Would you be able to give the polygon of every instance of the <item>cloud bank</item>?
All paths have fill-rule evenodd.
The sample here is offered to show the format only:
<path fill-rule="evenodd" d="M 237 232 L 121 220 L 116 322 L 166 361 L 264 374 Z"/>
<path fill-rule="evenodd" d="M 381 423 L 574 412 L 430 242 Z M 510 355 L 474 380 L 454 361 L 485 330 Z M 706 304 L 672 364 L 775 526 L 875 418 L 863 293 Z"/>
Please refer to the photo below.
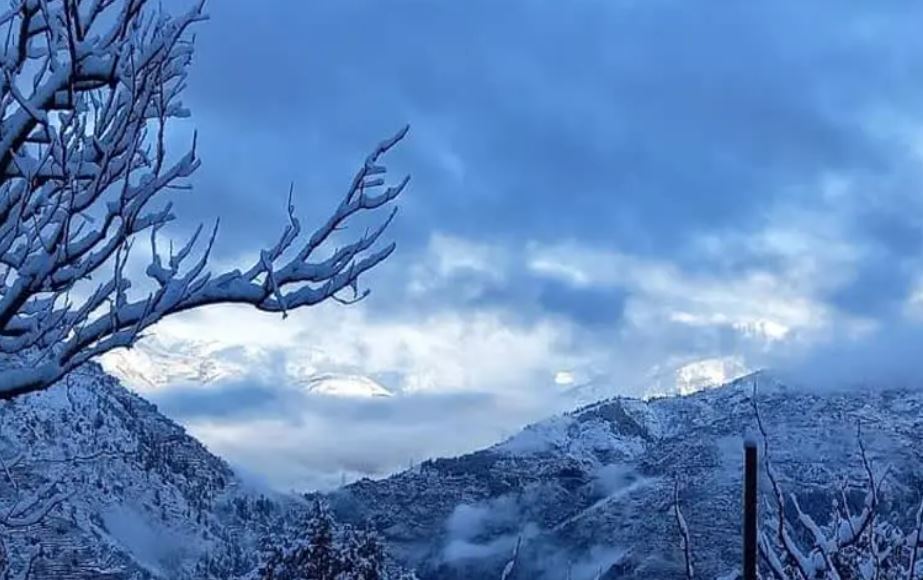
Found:
<path fill-rule="evenodd" d="M 321 223 L 370 145 L 408 121 L 411 137 L 390 164 L 415 176 L 390 235 L 400 244 L 396 255 L 367 278 L 371 299 L 356 308 L 319 308 L 284 321 L 221 308 L 166 322 L 158 333 L 260 351 L 260 376 L 238 376 L 206 389 L 178 384 L 151 396 L 215 448 L 287 485 L 398 468 L 412 458 L 472 449 L 556 407 L 561 388 L 554 377 L 609 385 L 613 393 L 643 394 L 653 371 L 704 359 L 736 356 L 752 368 L 773 366 L 815 384 L 913 382 L 923 311 L 923 178 L 923 48 L 915 27 L 923 7 L 905 1 L 874 7 L 856 2 L 777 2 L 749 5 L 587 0 L 568 4 L 535 1 L 429 3 L 403 0 L 383 6 L 370 0 L 272 5 L 238 2 L 212 5 L 210 21 L 202 26 L 188 94 L 204 163 L 192 194 L 177 195 L 178 237 L 220 210 L 223 226 L 215 256 L 221 264 L 249 261 L 285 222 L 284 201 L 291 181 L 304 223 Z M 351 405 L 305 398 L 278 368 L 299 364 L 326 371 L 360 372 L 403 394 L 400 398 Z"/>

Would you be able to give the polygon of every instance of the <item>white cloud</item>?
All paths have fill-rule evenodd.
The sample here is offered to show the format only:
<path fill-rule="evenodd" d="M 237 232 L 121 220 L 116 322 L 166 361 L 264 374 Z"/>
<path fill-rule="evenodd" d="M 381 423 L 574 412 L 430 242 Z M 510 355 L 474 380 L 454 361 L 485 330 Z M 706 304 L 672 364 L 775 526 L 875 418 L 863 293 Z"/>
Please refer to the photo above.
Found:
<path fill-rule="evenodd" d="M 365 304 L 346 308 L 332 304 L 292 313 L 286 321 L 248 308 L 232 306 L 212 307 L 169 319 L 156 329 L 157 335 L 167 341 L 198 341 L 230 347 L 243 346 L 274 350 L 291 372 L 321 372 L 335 370 L 353 370 L 368 374 L 399 374 L 402 378 L 401 384 L 391 385 L 407 392 L 507 391 L 532 389 L 531 384 L 543 377 L 549 381 L 557 369 L 582 362 L 584 358 L 571 353 L 572 331 L 566 324 L 549 320 L 527 325 L 513 325 L 494 312 L 438 312 L 415 321 L 367 316 L 366 308 L 375 306 Z"/>
<path fill-rule="evenodd" d="M 794 271 L 777 273 L 755 270 L 725 275 L 688 272 L 668 261 L 642 258 L 611 251 L 603 251 L 570 242 L 553 245 L 532 245 L 529 265 L 536 272 L 581 285 L 601 285 L 621 288 L 628 291 L 626 322 L 638 328 L 672 322 L 701 327 L 729 326 L 745 333 L 775 340 L 782 338 L 792 329 L 806 330 L 822 327 L 829 315 L 827 306 L 803 284 Z"/>
<path fill-rule="evenodd" d="M 286 321 L 242 307 L 213 307 L 172 318 L 154 331 L 163 342 L 187 340 L 221 344 L 240 364 L 230 369 L 248 368 L 238 376 L 222 375 L 215 384 L 199 388 L 187 381 L 165 388 L 145 389 L 146 395 L 179 418 L 207 447 L 250 472 L 263 473 L 271 484 L 281 487 L 326 487 L 339 484 L 341 472 L 351 479 L 366 475 L 384 475 L 415 460 L 468 452 L 501 439 L 525 424 L 560 410 L 560 387 L 553 383 L 557 369 L 592 365 L 593 354 L 575 354 L 568 327 L 548 321 L 532 325 L 511 326 L 493 312 L 441 312 L 413 321 L 368 316 L 367 309 L 377 307 L 369 303 L 346 308 L 333 304 L 294 313 Z M 377 401 L 343 401 L 354 410 L 328 409 L 324 400 L 285 392 L 299 379 L 323 372 L 348 372 L 374 377 L 388 389 L 400 392 L 384 406 Z M 283 392 L 284 409 L 271 405 L 261 409 L 208 416 L 194 397 L 185 409 L 167 403 L 177 391 L 199 389 L 221 398 L 224 384 L 257 386 Z M 234 392 L 229 390 L 223 409 L 234 405 Z M 250 356 L 239 347 L 251 349 L 256 365 L 242 361 Z"/>
<path fill-rule="evenodd" d="M 438 290 L 470 273 L 473 284 L 506 284 L 516 280 L 517 272 L 558 280 L 572 287 L 624 291 L 627 296 L 621 326 L 596 336 L 572 321 L 542 314 L 525 321 L 510 315 L 516 304 L 477 306 L 430 305 L 410 315 L 389 311 L 389 304 L 375 298 L 350 307 L 330 303 L 294 312 L 285 320 L 244 307 L 224 306 L 190 312 L 164 321 L 154 332 L 164 339 L 216 344 L 260 363 L 234 379 L 285 388 L 306 377 L 322 373 L 344 373 L 371 377 L 399 395 L 382 402 L 358 402 L 355 413 L 318 406 L 317 399 L 295 397 L 285 403 L 289 417 L 258 416 L 194 417 L 187 421 L 190 430 L 216 451 L 252 471 L 263 471 L 278 486 L 325 486 L 338 484 L 340 475 L 384 474 L 405 466 L 410 459 L 470 451 L 560 408 L 562 387 L 591 384 L 602 393 L 644 394 L 654 377 L 676 375 L 676 369 L 708 366 L 710 378 L 716 361 L 734 360 L 735 368 L 758 367 L 837 336 L 861 336 L 871 321 L 848 317 L 827 304 L 824 294 L 850 280 L 863 253 L 843 239 L 842 222 L 833 216 L 806 216 L 790 208 L 778 208 L 770 226 L 748 235 L 714 233 L 693 240 L 689 249 L 714 266 L 736 250 L 766 259 L 766 265 L 693 270 L 679 261 L 630 254 L 576 242 L 531 243 L 522 248 L 497 246 L 445 234 L 435 234 L 409 274 L 409 299 Z M 739 342 L 725 345 L 723 332 L 732 332 Z M 465 407 L 466 396 L 483 397 L 477 405 Z M 428 407 L 433 400 L 445 400 L 446 408 Z"/>
<path fill-rule="evenodd" d="M 341 484 L 341 478 L 351 481 L 364 476 L 380 477 L 432 457 L 457 455 L 489 445 L 513 433 L 518 425 L 537 420 L 550 412 L 536 399 L 531 406 L 526 401 L 490 396 L 438 395 L 422 394 L 344 401 L 310 395 L 299 394 L 286 400 L 288 414 L 276 417 L 192 418 L 185 422 L 191 434 L 205 442 L 208 448 L 246 471 L 262 474 L 272 486 L 283 489 L 307 489 L 328 488 Z"/>
<path fill-rule="evenodd" d="M 554 376 L 554 380 L 556 384 L 564 386 L 570 385 L 575 382 L 575 378 L 573 373 L 569 371 L 557 371 Z"/>
<path fill-rule="evenodd" d="M 436 289 L 448 279 L 457 274 L 476 274 L 482 283 L 491 282 L 500 282 L 506 278 L 506 271 L 510 261 L 510 255 L 503 248 L 441 233 L 435 233 L 430 236 L 429 241 L 420 258 L 410 271 L 409 288 L 411 295 L 421 295 Z"/>

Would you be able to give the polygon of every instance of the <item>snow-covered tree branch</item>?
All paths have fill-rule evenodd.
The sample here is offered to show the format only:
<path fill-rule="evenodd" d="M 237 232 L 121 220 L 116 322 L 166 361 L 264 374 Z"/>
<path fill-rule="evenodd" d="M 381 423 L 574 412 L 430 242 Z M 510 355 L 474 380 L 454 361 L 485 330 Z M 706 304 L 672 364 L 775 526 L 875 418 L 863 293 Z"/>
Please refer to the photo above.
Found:
<path fill-rule="evenodd" d="M 908 534 L 904 533 L 897 522 L 879 518 L 883 485 L 889 473 L 888 468 L 879 474 L 875 473 L 861 433 L 861 425 L 857 426 L 858 449 L 865 480 L 860 510 L 856 514 L 851 508 L 846 486 L 841 487 L 840 497 L 833 501 L 829 521 L 822 525 L 802 508 L 796 494 L 785 495 L 771 459 L 768 433 L 762 420 L 754 389 L 752 401 L 755 419 L 763 442 L 763 464 L 770 487 L 772 515 L 764 521 L 758 540 L 761 558 L 770 576 L 779 580 L 800 579 L 808 580 L 819 579 L 839 580 L 849 578 L 874 580 L 893 579 L 915 580 L 920 577 L 916 567 L 923 511 L 918 510 L 914 530 Z"/>
<path fill-rule="evenodd" d="M 844 484 L 838 499 L 834 500 L 828 522 L 821 524 L 802 508 L 796 495 L 790 494 L 787 500 L 769 459 L 765 428 L 757 415 L 764 442 L 764 463 L 770 484 L 774 511 L 764 524 L 764 530 L 759 537 L 760 554 L 771 577 L 781 580 L 798 579 L 819 579 L 918 580 L 922 575 L 916 563 L 923 520 L 923 503 L 917 508 L 914 529 L 906 534 L 896 521 L 880 517 L 882 489 L 889 470 L 879 474 L 875 473 L 859 431 L 858 436 L 859 455 L 866 478 L 858 513 L 852 510 L 849 495 Z M 793 513 L 794 517 L 786 517 L 786 512 Z"/>
<path fill-rule="evenodd" d="M 248 269 L 211 274 L 206 266 L 218 231 L 218 221 L 205 235 L 201 226 L 187 243 L 164 254 L 157 246 L 159 231 L 174 218 L 170 202 L 156 203 L 167 190 L 188 188 L 186 181 L 199 166 L 194 137 L 183 155 L 168 154 L 166 138 L 169 121 L 189 115 L 180 101 L 193 51 L 191 28 L 205 18 L 201 0 L 181 14 L 171 15 L 149 0 L 17 0 L 0 19 L 4 41 L 0 83 L 0 355 L 29 354 L 20 365 L 0 371 L 0 400 L 48 387 L 72 369 L 109 350 L 132 345 L 143 330 L 170 314 L 216 303 L 245 303 L 264 311 L 281 313 L 329 300 L 352 302 L 368 295 L 358 287 L 359 277 L 391 255 L 395 245 L 376 245 L 394 215 L 393 208 L 381 224 L 328 253 L 331 237 L 356 215 L 390 205 L 408 184 L 408 177 L 390 186 L 385 183 L 382 157 L 406 135 L 406 128 L 378 145 L 359 168 L 337 209 L 316 231 L 304 233 L 289 196 L 288 222 L 275 244 L 263 250 Z M 151 287 L 136 297 L 125 269 L 142 238 L 150 247 L 150 260 L 145 272 Z"/>
<path fill-rule="evenodd" d="M 888 469 L 876 471 L 863 440 L 861 428 L 857 429 L 858 453 L 863 475 L 862 482 L 845 480 L 833 502 L 828 516 L 824 521 L 803 508 L 796 493 L 786 493 L 772 459 L 768 433 L 762 419 L 754 390 L 752 401 L 755 419 L 762 442 L 762 466 L 764 479 L 769 485 L 763 497 L 767 506 L 757 538 L 760 558 L 760 577 L 783 580 L 923 580 L 923 570 L 918 562 L 923 534 L 923 502 L 916 507 L 912 518 L 893 513 L 882 514 L 883 485 L 890 474 Z M 679 497 L 674 488 L 673 507 L 679 531 L 679 546 L 682 550 L 685 578 L 693 578 L 689 526 L 680 508 Z M 728 580 L 741 577 L 740 571 L 736 570 L 720 578 Z"/>

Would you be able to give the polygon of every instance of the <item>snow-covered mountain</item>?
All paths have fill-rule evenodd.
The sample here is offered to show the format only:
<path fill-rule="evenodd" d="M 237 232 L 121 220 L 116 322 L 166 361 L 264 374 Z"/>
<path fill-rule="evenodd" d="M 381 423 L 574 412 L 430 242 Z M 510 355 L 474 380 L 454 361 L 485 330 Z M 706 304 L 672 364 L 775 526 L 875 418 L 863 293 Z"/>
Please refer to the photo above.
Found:
<path fill-rule="evenodd" d="M 326 373 L 311 377 L 307 385 L 307 390 L 314 394 L 329 396 L 357 398 L 382 397 L 390 397 L 394 395 L 391 391 L 368 377 L 357 375 Z"/>
<path fill-rule="evenodd" d="M 644 398 L 691 394 L 701 390 L 718 387 L 753 372 L 740 357 L 716 357 L 712 358 L 696 359 L 659 365 L 649 371 L 636 391 L 644 392 Z M 577 382 L 571 373 L 565 373 L 567 380 L 557 382 L 565 387 L 564 396 L 575 408 L 587 405 L 622 394 L 626 385 L 613 384 L 611 377 L 599 377 Z"/>
<path fill-rule="evenodd" d="M 540 580 L 570 577 L 576 580 L 594 578 L 601 568 L 605 578 L 683 578 L 680 542 L 672 507 L 674 485 L 679 485 L 681 502 L 691 531 L 697 575 L 711 578 L 739 566 L 743 433 L 754 428 L 752 394 L 756 386 L 761 412 L 769 434 L 772 460 L 787 491 L 799 494 L 801 505 L 823 523 L 841 489 L 861 489 L 865 474 L 858 457 L 857 422 L 862 424 L 863 439 L 878 473 L 890 466 L 887 509 L 899 518 L 912 517 L 923 491 L 923 442 L 918 435 L 923 424 L 923 390 L 880 390 L 818 393 L 786 386 L 763 372 L 690 395 L 647 399 L 614 398 L 532 425 L 507 441 L 463 457 L 426 461 L 417 468 L 380 481 L 361 480 L 333 494 L 334 504 L 342 518 L 370 519 L 389 540 L 392 550 L 425 579 L 498 578 L 520 537 L 520 575 Z"/>
<path fill-rule="evenodd" d="M 311 522 L 313 505 L 300 496 L 278 494 L 242 481 L 226 464 L 142 398 L 127 390 L 95 364 L 88 364 L 49 390 L 0 403 L 0 547 L 0 567 L 15 577 L 31 566 L 31 579 L 150 579 L 177 580 L 242 578 L 253 572 L 263 559 L 266 547 L 276 549 L 305 542 L 305 522 Z M 346 528 L 335 528 L 336 537 L 358 538 Z"/>
<path fill-rule="evenodd" d="M 498 578 L 520 537 L 519 577 L 589 579 L 603 569 L 603 578 L 682 578 L 678 534 L 672 510 L 672 490 L 678 484 L 700 576 L 713 577 L 738 564 L 742 434 L 753 427 L 752 396 L 755 388 L 770 437 L 771 456 L 787 491 L 798 493 L 803 507 L 822 521 L 841 486 L 860 488 L 865 473 L 857 458 L 856 425 L 859 421 L 875 469 L 891 468 L 887 509 L 898 517 L 911 517 L 923 487 L 923 389 L 819 392 L 786 386 L 763 372 L 689 395 L 644 399 L 614 398 L 536 423 L 505 441 L 478 452 L 455 458 L 430 460 L 382 481 L 362 480 L 326 496 L 345 530 L 371 526 L 385 538 L 387 551 L 425 580 Z M 130 393 L 97 365 L 89 365 L 53 389 L 0 404 L 0 511 L 26 522 L 40 506 L 52 506 L 46 517 L 2 532 L 14 569 L 23 567 L 38 552 L 32 578 L 177 578 L 241 578 L 254 571 L 266 543 L 289 546 L 300 534 L 311 499 L 270 493 L 243 482 L 227 465 L 137 395 Z M 348 377 L 326 377 L 331 390 L 363 384 L 364 396 L 375 396 L 378 388 Z"/>
<path fill-rule="evenodd" d="M 255 378 L 268 383 L 281 383 L 320 395 L 350 398 L 387 397 L 399 394 L 400 384 L 394 387 L 382 385 L 378 377 L 364 375 L 360 369 L 344 366 L 341 361 L 335 360 L 320 347 L 300 346 L 297 353 L 280 362 L 278 355 L 269 348 L 228 344 L 215 341 L 197 341 L 162 333 L 146 337 L 130 349 L 121 349 L 104 354 L 100 362 L 104 369 L 130 388 L 142 394 L 180 384 L 201 385 L 245 378 Z M 671 361 L 650 369 L 639 384 L 624 384 L 613 381 L 611 376 L 589 375 L 579 369 L 558 372 L 553 381 L 561 388 L 563 410 L 575 408 L 625 393 L 626 388 L 642 393 L 646 398 L 678 394 L 683 395 L 725 384 L 754 371 L 740 357 L 727 356 Z"/>
<path fill-rule="evenodd" d="M 699 359 L 685 362 L 677 365 L 665 365 L 651 370 L 646 381 L 646 398 L 676 395 L 688 395 L 702 390 L 721 386 L 752 373 L 753 369 L 749 368 L 740 357 L 730 356 Z"/>
<path fill-rule="evenodd" d="M 103 368 L 127 386 L 142 393 L 181 384 L 208 384 L 228 380 L 265 375 L 275 380 L 293 387 L 303 387 L 305 391 L 319 395 L 348 398 L 389 397 L 393 392 L 373 379 L 357 373 L 321 371 L 334 366 L 319 349 L 307 349 L 300 353 L 304 357 L 281 365 L 273 364 L 272 355 L 266 348 L 234 346 L 216 342 L 194 341 L 155 335 L 143 339 L 130 349 L 121 349 L 104 354 L 101 361 Z"/>
<path fill-rule="evenodd" d="M 302 509 L 295 500 L 247 488 L 221 459 L 214 456 L 180 427 L 158 413 L 155 407 L 127 390 L 92 363 L 49 390 L 0 403 L 0 454 L 9 473 L 0 478 L 0 496 L 4 509 L 35 504 L 21 514 L 22 519 L 37 515 L 47 506 L 54 505 L 48 515 L 32 525 L 3 530 L 14 570 L 24 569 L 34 552 L 42 551 L 34 566 L 32 578 L 207 578 L 206 569 L 220 572 L 218 577 L 244 573 L 255 565 L 256 541 L 281 520 Z"/>
<path fill-rule="evenodd" d="M 264 362 L 264 353 L 258 349 L 230 349 L 218 343 L 189 341 L 176 339 L 167 341 L 157 336 L 149 336 L 140 341 L 131 349 L 119 349 L 105 354 L 100 361 L 105 370 L 122 381 L 125 385 L 142 392 L 184 382 L 207 384 L 228 378 L 242 375 L 255 365 Z"/>

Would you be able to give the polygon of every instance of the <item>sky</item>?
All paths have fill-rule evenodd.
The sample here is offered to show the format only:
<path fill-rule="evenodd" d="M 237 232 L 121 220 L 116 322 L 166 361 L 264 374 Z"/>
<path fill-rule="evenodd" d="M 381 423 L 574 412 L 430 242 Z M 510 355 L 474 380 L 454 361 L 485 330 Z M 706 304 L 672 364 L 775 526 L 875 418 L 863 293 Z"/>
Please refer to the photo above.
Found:
<path fill-rule="evenodd" d="M 814 385 L 910 383 L 920 370 L 915 350 L 923 321 L 923 46 L 917 28 L 923 6 L 908 2 L 690 2 L 683 0 L 538 0 L 210 2 L 209 19 L 197 29 L 196 55 L 184 101 L 192 110 L 203 165 L 193 179 L 194 191 L 177 195 L 177 238 L 221 215 L 214 269 L 247 264 L 286 224 L 285 202 L 291 183 L 298 215 L 305 224 L 320 224 L 339 201 L 355 169 L 374 144 L 408 123 L 411 133 L 387 159 L 394 176 L 413 175 L 387 237 L 399 245 L 395 254 L 363 280 L 372 295 L 358 306 L 323 305 L 285 319 L 227 307 L 196 312 L 165 322 L 154 334 L 177 341 L 202 341 L 259 354 L 262 369 L 243 371 L 206 387 L 181 380 L 145 394 L 234 464 L 280 486 L 325 486 L 342 475 L 383 474 L 423 457 L 471 451 L 559 408 L 562 388 L 588 383 L 627 395 L 642 395 L 657 374 L 699 360 L 733 360 L 747 368 L 776 368 Z M 344 372 L 371 377 L 400 396 L 370 402 L 293 396 L 288 369 L 301 363 L 318 372 Z M 188 124 L 170 136 L 179 149 L 188 135 Z"/>

